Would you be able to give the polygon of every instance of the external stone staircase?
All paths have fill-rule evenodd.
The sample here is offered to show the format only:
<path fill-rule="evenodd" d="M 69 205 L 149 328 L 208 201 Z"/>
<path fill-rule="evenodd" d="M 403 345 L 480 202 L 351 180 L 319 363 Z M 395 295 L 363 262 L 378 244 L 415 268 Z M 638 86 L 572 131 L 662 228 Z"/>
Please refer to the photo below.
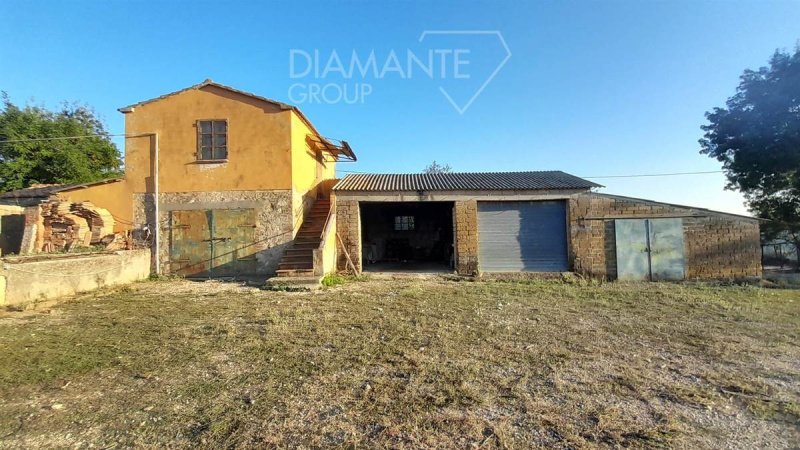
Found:
<path fill-rule="evenodd" d="M 313 250 L 319 248 L 321 241 L 321 235 L 324 229 L 330 210 L 330 198 L 321 198 L 316 200 L 310 211 L 305 217 L 303 222 L 295 237 L 292 247 L 286 250 L 279 264 L 277 272 L 277 277 L 314 277 L 314 263 Z"/>

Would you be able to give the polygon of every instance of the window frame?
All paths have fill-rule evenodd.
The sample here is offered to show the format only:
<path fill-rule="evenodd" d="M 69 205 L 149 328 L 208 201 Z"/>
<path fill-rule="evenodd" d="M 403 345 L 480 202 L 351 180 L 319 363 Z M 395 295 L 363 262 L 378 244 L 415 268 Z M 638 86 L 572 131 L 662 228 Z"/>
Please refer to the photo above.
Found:
<path fill-rule="evenodd" d="M 214 163 L 227 162 L 229 158 L 230 143 L 229 132 L 229 123 L 228 119 L 220 118 L 207 118 L 203 119 L 198 119 L 195 124 L 196 130 L 197 147 L 196 150 L 196 162 L 201 163 Z M 223 122 L 225 125 L 225 132 L 224 134 L 226 139 L 225 148 L 225 158 L 213 158 L 215 149 L 214 142 L 215 139 L 214 122 Z M 204 159 L 202 154 L 203 148 L 202 141 L 202 137 L 204 134 L 208 135 L 208 133 L 202 133 L 201 122 L 211 122 L 211 159 Z"/>
<path fill-rule="evenodd" d="M 415 231 L 416 225 L 415 215 L 395 215 L 393 225 L 394 231 L 398 231 L 402 232 L 407 231 Z"/>

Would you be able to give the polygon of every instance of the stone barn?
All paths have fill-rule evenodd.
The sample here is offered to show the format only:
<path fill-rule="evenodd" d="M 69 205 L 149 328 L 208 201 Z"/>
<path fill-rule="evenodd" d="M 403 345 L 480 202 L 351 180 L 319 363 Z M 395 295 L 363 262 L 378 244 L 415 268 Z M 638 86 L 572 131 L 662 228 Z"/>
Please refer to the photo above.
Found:
<path fill-rule="evenodd" d="M 334 186 L 338 231 L 346 251 L 339 252 L 339 269 L 354 267 L 356 271 L 413 272 L 455 272 L 466 275 L 483 275 L 526 272 L 537 273 L 573 272 L 597 278 L 625 280 L 741 279 L 761 277 L 761 254 L 759 221 L 755 218 L 691 207 L 594 192 L 601 185 L 558 171 L 504 173 L 390 174 L 350 174 Z"/>

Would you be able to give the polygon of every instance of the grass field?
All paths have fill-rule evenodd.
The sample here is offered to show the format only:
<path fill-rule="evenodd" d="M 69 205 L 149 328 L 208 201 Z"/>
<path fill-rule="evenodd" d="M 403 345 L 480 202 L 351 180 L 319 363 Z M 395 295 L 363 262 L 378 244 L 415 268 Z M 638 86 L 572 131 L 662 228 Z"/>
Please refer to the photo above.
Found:
<path fill-rule="evenodd" d="M 4 313 L 0 320 L 0 447 L 116 447 L 129 446 L 216 447 L 569 448 L 598 447 L 787 448 L 800 443 L 800 291 L 750 287 L 668 284 L 573 284 L 555 281 L 517 282 L 460 282 L 437 279 L 354 282 L 312 293 L 274 292 L 223 283 L 149 282 L 81 297 L 43 311 Z"/>

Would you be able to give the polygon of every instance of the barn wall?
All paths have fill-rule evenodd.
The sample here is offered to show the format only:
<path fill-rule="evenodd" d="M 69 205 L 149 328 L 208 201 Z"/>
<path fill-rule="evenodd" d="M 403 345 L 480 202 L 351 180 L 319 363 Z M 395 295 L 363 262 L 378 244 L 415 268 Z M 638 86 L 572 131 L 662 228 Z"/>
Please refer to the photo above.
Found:
<path fill-rule="evenodd" d="M 759 223 L 755 220 L 725 214 L 646 201 L 640 201 L 596 194 L 581 194 L 573 197 L 569 202 L 570 254 L 575 272 L 595 277 L 616 279 L 616 250 L 614 218 L 634 218 L 683 217 L 686 270 L 686 279 L 735 279 L 761 276 L 761 253 Z"/>
<path fill-rule="evenodd" d="M 455 227 L 456 269 L 458 273 L 464 275 L 474 275 L 478 273 L 478 236 L 477 213 L 477 200 L 465 200 L 455 202 L 455 218 L 454 216 Z"/>
<path fill-rule="evenodd" d="M 345 251 L 338 252 L 338 269 L 344 271 L 350 270 L 347 261 L 347 255 L 351 258 L 357 272 L 361 272 L 362 268 L 362 264 L 361 257 L 362 253 L 361 238 L 361 224 L 359 202 L 354 200 L 348 200 L 337 195 L 335 198 L 336 206 L 336 218 L 337 232 L 341 239 L 347 254 L 346 256 Z"/>

